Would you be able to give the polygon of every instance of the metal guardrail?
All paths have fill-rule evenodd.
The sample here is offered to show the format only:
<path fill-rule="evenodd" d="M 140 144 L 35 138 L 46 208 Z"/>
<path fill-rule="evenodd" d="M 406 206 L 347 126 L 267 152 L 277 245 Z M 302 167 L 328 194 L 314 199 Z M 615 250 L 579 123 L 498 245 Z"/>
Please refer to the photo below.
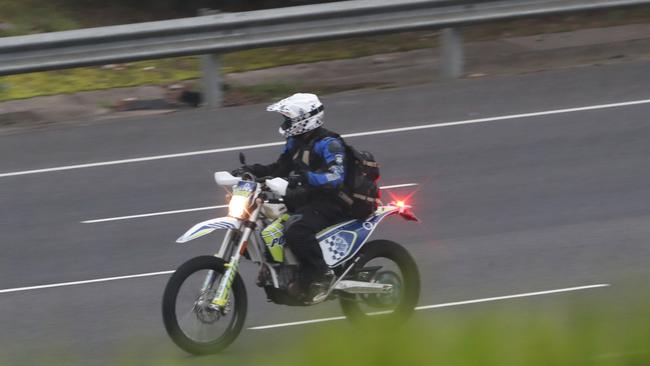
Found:
<path fill-rule="evenodd" d="M 650 4 L 650 0 L 504 0 L 500 1 L 454 0 L 353 0 L 333 3 L 237 13 L 224 13 L 181 19 L 13 37 L 0 38 L 0 76 L 12 74 L 188 55 L 204 55 L 269 46 L 406 31 L 441 28 L 451 28 L 443 31 L 443 69 L 448 77 L 462 74 L 462 41 L 457 27 L 484 22 Z M 220 97 L 217 85 L 218 74 L 214 72 L 206 83 L 205 93 L 211 103 Z M 204 57 L 208 67 L 218 68 L 218 58 Z"/>

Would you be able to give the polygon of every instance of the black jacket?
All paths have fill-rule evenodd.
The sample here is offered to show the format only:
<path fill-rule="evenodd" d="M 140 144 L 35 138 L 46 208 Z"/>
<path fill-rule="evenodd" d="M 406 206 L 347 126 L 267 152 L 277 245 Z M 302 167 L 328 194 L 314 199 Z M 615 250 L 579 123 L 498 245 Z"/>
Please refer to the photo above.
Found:
<path fill-rule="evenodd" d="M 267 165 L 257 164 L 248 167 L 250 171 L 258 177 L 265 176 L 282 177 L 299 176 L 301 181 L 302 185 L 290 188 L 285 199 L 290 209 L 298 207 L 308 203 L 329 204 L 343 205 L 339 200 L 338 195 L 344 185 L 346 170 L 346 161 L 345 146 L 339 135 L 321 127 L 308 133 L 306 140 L 303 136 L 288 138 L 283 152 L 276 162 Z"/>

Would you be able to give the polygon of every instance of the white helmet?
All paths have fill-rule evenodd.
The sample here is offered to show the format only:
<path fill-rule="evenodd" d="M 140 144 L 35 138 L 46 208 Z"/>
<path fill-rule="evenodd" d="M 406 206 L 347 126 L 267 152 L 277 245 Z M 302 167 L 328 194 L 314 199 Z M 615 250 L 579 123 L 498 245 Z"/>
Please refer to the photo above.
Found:
<path fill-rule="evenodd" d="M 320 127 L 323 123 L 324 111 L 324 106 L 315 94 L 303 93 L 297 93 L 267 107 L 267 111 L 277 112 L 283 115 L 285 119 L 278 131 L 286 138 L 302 134 Z"/>

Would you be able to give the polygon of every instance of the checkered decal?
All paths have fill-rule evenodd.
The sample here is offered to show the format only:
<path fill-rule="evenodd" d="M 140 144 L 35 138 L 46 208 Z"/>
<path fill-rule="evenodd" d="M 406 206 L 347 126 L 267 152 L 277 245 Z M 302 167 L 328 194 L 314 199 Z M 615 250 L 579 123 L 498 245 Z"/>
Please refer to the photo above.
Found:
<path fill-rule="evenodd" d="M 365 243 L 379 222 L 386 217 L 397 212 L 395 207 L 387 207 L 381 206 L 374 215 L 365 220 L 351 220 L 325 229 L 316 235 L 326 263 L 330 267 L 335 267 L 354 256 Z"/>
<path fill-rule="evenodd" d="M 332 265 L 340 261 L 346 257 L 353 246 L 354 245 L 358 235 L 354 232 L 350 231 L 339 231 L 321 240 L 319 243 L 323 252 L 325 261 L 328 265 Z"/>
<path fill-rule="evenodd" d="M 323 241 L 327 247 L 327 251 L 331 254 L 331 258 L 335 261 L 337 261 L 341 259 L 345 256 L 348 245 L 346 245 L 341 249 L 341 245 L 337 245 L 337 241 L 340 241 L 340 237 L 336 236 L 332 236 Z M 339 250 L 344 249 L 346 250 Z"/>

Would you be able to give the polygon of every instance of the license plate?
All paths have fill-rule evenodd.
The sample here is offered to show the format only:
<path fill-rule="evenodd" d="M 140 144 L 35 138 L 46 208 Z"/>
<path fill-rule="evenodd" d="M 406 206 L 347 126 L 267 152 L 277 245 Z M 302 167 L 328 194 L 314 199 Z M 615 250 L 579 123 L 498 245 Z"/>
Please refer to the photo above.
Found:
<path fill-rule="evenodd" d="M 241 196 L 247 198 L 251 197 L 255 191 L 256 189 L 257 184 L 255 182 L 247 181 L 241 181 L 237 183 L 237 184 L 233 189 L 233 196 Z"/>

